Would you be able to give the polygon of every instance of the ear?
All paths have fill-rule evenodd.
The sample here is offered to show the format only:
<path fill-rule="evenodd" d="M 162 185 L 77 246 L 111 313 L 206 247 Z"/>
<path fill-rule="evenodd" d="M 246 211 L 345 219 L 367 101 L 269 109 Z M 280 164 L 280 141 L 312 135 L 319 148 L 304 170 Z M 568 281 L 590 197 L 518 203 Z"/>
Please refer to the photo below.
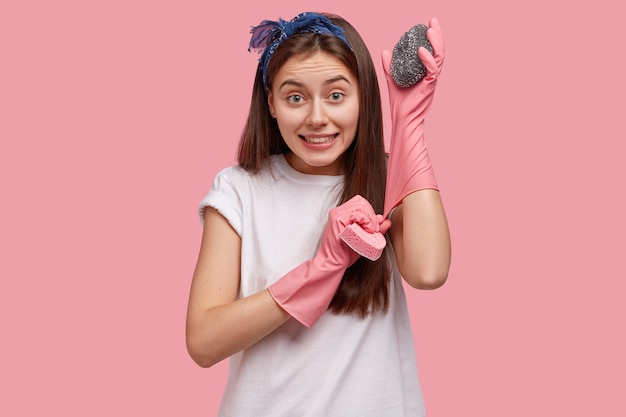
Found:
<path fill-rule="evenodd" d="M 274 118 L 276 117 L 275 114 L 275 110 L 273 104 L 273 95 L 271 91 L 268 91 L 267 94 L 268 105 L 270 113 Z"/>

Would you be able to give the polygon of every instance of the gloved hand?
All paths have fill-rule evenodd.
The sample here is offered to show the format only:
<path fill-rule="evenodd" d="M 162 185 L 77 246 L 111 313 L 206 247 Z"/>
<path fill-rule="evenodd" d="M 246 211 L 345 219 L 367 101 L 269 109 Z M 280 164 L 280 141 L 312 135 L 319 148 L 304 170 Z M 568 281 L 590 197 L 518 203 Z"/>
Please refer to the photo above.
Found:
<path fill-rule="evenodd" d="M 311 327 L 327 309 L 339 285 L 346 269 L 356 262 L 360 256 L 343 242 L 339 235 L 348 225 L 354 223 L 358 224 L 365 230 L 371 233 L 388 230 L 390 221 L 375 213 L 369 202 L 361 196 L 357 195 L 343 204 L 330 210 L 327 223 L 323 232 L 320 246 L 313 259 L 304 262 L 286 274 L 268 288 L 269 292 L 277 303 L 292 316 L 307 327 Z"/>
<path fill-rule="evenodd" d="M 410 193 L 423 189 L 438 189 L 423 135 L 424 129 L 424 120 L 431 106 L 438 78 L 441 72 L 444 59 L 444 47 L 443 36 L 438 21 L 434 18 L 430 20 L 427 36 L 434 50 L 433 56 L 423 47 L 419 47 L 418 54 L 428 73 L 422 80 L 407 88 L 397 86 L 393 80 L 390 71 L 390 66 L 392 55 L 389 51 L 382 51 L 382 63 L 388 87 L 392 122 L 392 132 L 390 144 L 387 185 L 384 208 L 384 217 L 388 216 L 390 211 L 399 204 Z"/>

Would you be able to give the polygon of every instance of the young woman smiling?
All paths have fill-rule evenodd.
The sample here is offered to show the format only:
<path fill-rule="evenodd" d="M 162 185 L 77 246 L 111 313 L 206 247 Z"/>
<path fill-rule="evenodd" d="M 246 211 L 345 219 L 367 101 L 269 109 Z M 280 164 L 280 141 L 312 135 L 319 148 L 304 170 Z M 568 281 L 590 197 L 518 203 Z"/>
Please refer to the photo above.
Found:
<path fill-rule="evenodd" d="M 200 251 L 191 287 L 187 318 L 187 345 L 191 358 L 204 368 L 230 357 L 229 381 L 220 407 L 220 416 L 339 416 L 344 417 L 421 416 L 425 413 L 402 278 L 414 288 L 434 289 L 445 283 L 450 261 L 450 243 L 446 218 L 423 139 L 422 127 L 443 61 L 443 42 L 437 21 L 432 19 L 428 35 L 436 53 L 430 57 L 420 53 L 429 75 L 410 89 L 390 89 L 393 129 L 388 171 L 383 138 L 381 102 L 375 69 L 369 52 L 356 30 L 342 17 L 308 12 L 291 20 L 265 21 L 252 29 L 251 49 L 261 52 L 249 114 L 239 145 L 239 164 L 220 171 L 199 208 L 204 230 Z M 383 233 L 388 239 L 383 255 L 375 262 L 359 256 L 340 239 L 341 231 L 355 222 L 368 233 Z M 389 84 L 389 53 L 383 53 L 383 63 Z"/>

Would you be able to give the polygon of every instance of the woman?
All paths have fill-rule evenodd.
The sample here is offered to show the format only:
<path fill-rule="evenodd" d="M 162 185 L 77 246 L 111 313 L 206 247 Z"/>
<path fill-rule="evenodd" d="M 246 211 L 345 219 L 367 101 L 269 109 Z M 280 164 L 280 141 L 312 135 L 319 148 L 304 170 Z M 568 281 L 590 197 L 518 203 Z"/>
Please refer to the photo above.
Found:
<path fill-rule="evenodd" d="M 389 186 L 385 187 L 386 167 L 379 88 L 372 59 L 358 32 L 339 16 L 304 13 L 289 21 L 265 21 L 252 30 L 251 49 L 261 51 L 249 115 L 240 143 L 239 165 L 220 171 L 199 209 L 204 228 L 200 252 L 191 288 L 187 319 L 187 346 L 192 359 L 205 368 L 230 357 L 229 379 L 220 410 L 220 416 L 420 416 L 424 411 L 402 278 L 414 288 L 437 288 L 446 280 L 450 257 L 449 236 L 445 216 L 421 132 L 444 55 L 437 21 L 432 20 L 429 35 L 435 49 L 434 57 L 419 53 L 430 74 L 412 89 L 390 88 L 394 127 L 389 163 Z M 359 256 L 338 237 L 350 223 L 358 223 L 367 233 L 387 233 L 388 245 L 376 262 Z M 384 53 L 383 62 L 389 81 L 389 53 Z"/>

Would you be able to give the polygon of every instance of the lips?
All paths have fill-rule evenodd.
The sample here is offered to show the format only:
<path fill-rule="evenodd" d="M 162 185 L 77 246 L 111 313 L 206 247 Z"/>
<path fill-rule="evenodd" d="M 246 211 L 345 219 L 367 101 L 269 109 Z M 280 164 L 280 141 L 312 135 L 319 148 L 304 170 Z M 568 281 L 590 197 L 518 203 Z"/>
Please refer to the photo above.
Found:
<path fill-rule="evenodd" d="M 335 134 L 331 135 L 309 135 L 305 136 L 300 134 L 300 138 L 307 143 L 316 145 L 320 145 L 330 143 L 335 140 L 338 135 L 339 134 Z"/>

